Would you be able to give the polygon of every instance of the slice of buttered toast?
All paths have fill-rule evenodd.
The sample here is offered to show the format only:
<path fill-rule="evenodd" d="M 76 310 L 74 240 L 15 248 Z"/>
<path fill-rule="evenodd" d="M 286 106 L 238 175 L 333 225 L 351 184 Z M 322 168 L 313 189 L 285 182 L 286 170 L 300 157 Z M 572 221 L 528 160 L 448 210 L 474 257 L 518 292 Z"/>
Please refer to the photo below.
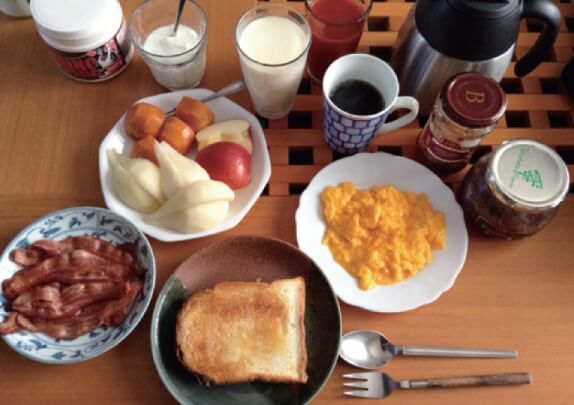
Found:
<path fill-rule="evenodd" d="M 305 308 L 305 283 L 302 277 L 292 279 L 278 280 L 271 283 L 253 282 L 227 282 L 216 285 L 213 289 L 204 290 L 193 295 L 186 301 L 178 315 L 176 328 L 177 354 L 183 365 L 189 370 L 216 384 L 247 382 L 256 380 L 274 382 L 306 383 L 307 354 L 305 342 L 304 312 Z"/>

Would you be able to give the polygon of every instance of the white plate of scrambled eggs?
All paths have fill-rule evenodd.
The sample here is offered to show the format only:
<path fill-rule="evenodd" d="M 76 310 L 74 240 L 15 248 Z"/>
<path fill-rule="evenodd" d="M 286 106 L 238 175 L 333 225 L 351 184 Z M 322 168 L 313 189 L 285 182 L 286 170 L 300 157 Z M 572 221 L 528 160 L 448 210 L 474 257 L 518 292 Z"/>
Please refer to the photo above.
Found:
<path fill-rule="evenodd" d="M 462 209 L 456 201 L 453 192 L 432 172 L 413 160 L 381 152 L 373 153 L 362 153 L 336 161 L 322 169 L 312 180 L 301 196 L 296 215 L 297 241 L 300 249 L 309 255 L 328 278 L 339 298 L 346 303 L 377 312 L 401 312 L 411 310 L 434 301 L 452 286 L 465 261 L 468 244 L 468 237 Z"/>

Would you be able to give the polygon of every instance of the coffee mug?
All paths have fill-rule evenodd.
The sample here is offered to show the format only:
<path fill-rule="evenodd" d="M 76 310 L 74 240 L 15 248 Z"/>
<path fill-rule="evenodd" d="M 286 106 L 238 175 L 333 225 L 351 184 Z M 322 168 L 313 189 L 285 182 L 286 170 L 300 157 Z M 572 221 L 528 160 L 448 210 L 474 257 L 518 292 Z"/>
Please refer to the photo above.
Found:
<path fill-rule="evenodd" d="M 418 115 L 419 106 L 416 98 L 405 96 L 399 97 L 399 84 L 396 74 L 389 65 L 382 60 L 369 54 L 348 54 L 337 59 L 328 68 L 323 79 L 323 99 L 324 137 L 326 142 L 334 151 L 346 154 L 351 154 L 363 151 L 375 137 L 387 132 L 400 128 L 412 122 Z M 365 115 L 353 114 L 338 107 L 332 100 L 333 92 L 342 84 L 351 81 L 365 82 L 373 86 L 382 96 L 383 104 L 379 111 Z M 388 114 L 400 109 L 410 110 L 407 114 L 390 122 L 386 122 Z"/>

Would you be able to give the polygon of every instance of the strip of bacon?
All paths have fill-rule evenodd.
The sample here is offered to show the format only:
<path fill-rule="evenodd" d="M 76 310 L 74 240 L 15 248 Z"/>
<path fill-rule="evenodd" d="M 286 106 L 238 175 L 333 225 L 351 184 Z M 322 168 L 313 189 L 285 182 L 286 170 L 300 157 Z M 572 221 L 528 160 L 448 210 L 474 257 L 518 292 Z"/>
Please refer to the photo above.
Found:
<path fill-rule="evenodd" d="M 13 250 L 10 254 L 10 258 L 13 262 L 22 266 L 31 266 L 39 264 L 43 260 L 45 259 L 46 255 L 44 251 L 32 246 L 27 248 L 18 248 Z"/>
<path fill-rule="evenodd" d="M 34 242 L 30 247 L 44 251 L 48 257 L 52 257 L 58 255 L 70 252 L 74 250 L 83 249 L 108 260 L 113 263 L 122 264 L 126 265 L 132 268 L 138 276 L 141 270 L 133 252 L 135 252 L 134 248 L 129 248 L 117 247 L 111 243 L 103 240 L 88 236 L 80 236 L 78 237 L 69 237 L 61 241 L 47 240 L 47 239 Z"/>
<path fill-rule="evenodd" d="M 4 296 L 11 302 L 17 295 L 22 293 L 37 285 L 49 283 L 55 281 L 65 283 L 69 283 L 83 281 L 104 281 L 125 280 L 131 276 L 132 272 L 128 266 L 119 264 L 111 264 L 105 259 L 92 253 L 79 249 L 47 259 L 38 265 L 26 268 L 17 272 L 9 279 L 5 280 L 2 284 Z"/>
<path fill-rule="evenodd" d="M 12 313 L 6 321 L 0 325 L 0 334 L 11 333 L 22 330 L 45 333 L 56 338 L 65 339 L 73 339 L 86 333 L 102 325 L 107 325 L 114 326 L 119 319 L 123 321 L 135 299 L 143 287 L 143 283 L 139 280 L 135 281 L 129 281 L 124 283 L 124 292 L 121 298 L 114 300 L 104 301 L 83 307 L 75 316 L 60 320 L 50 320 L 30 318 L 20 313 Z M 9 329 L 9 333 L 4 331 Z M 116 316 L 119 312 L 120 317 Z"/>
<path fill-rule="evenodd" d="M 63 319 L 74 315 L 83 307 L 101 301 L 119 298 L 122 294 L 122 284 L 107 282 L 89 282 L 87 283 L 78 283 L 62 288 L 60 287 L 59 283 L 37 286 L 31 290 L 20 295 L 13 301 L 11 309 L 32 318 L 38 318 L 50 320 Z"/>
<path fill-rule="evenodd" d="M 0 323 L 0 335 L 4 335 L 13 333 L 17 332 L 22 329 L 22 328 L 18 322 L 18 313 L 14 312 L 10 312 L 8 317 L 4 322 Z"/>

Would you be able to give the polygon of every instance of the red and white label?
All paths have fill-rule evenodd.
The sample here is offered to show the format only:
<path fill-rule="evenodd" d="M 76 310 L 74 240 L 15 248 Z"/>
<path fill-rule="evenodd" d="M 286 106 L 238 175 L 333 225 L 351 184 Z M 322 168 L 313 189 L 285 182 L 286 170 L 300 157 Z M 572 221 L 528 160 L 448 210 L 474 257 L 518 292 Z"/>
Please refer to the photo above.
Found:
<path fill-rule="evenodd" d="M 57 62 L 65 73 L 74 78 L 86 81 L 100 81 L 115 75 L 121 71 L 128 63 L 129 51 L 129 43 L 125 33 L 125 23 L 122 26 L 116 35 L 111 39 L 99 47 L 83 52 L 72 53 L 60 51 L 56 49 L 51 49 Z"/>
<path fill-rule="evenodd" d="M 423 130 L 422 137 L 423 143 L 429 153 L 439 161 L 446 163 L 459 163 L 468 161 L 472 153 L 477 147 L 467 148 L 464 147 L 459 143 L 444 137 L 435 135 L 431 130 L 430 125 L 426 125 Z"/>

